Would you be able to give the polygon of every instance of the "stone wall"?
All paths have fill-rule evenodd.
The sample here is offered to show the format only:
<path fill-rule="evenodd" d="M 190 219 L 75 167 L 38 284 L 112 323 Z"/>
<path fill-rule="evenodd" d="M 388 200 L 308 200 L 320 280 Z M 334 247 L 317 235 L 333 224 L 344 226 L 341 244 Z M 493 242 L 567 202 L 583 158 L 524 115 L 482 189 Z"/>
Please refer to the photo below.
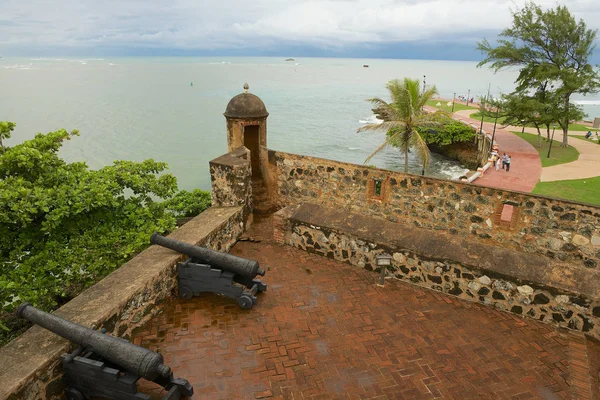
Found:
<path fill-rule="evenodd" d="M 244 206 L 251 210 L 252 208 L 252 191 L 250 153 L 248 149 L 242 146 L 231 152 L 210 161 L 210 169 L 212 189 L 212 206 Z"/>
<path fill-rule="evenodd" d="M 600 259 L 600 207 L 458 182 L 448 181 L 317 158 L 270 151 L 269 159 L 277 173 L 277 187 L 280 207 L 307 202 L 331 205 L 347 211 L 382 218 L 402 226 L 420 227 L 433 231 L 439 231 L 474 241 L 518 250 L 597 270 Z"/>
<path fill-rule="evenodd" d="M 133 329 L 144 325 L 159 308 L 157 306 L 173 293 L 176 288 L 176 263 L 186 257 L 174 251 L 158 246 L 151 246 L 107 277 L 56 311 L 56 315 L 88 327 L 98 328 L 105 327 L 109 333 L 129 339 Z M 61 354 L 72 349 L 72 344 L 40 327 L 35 326 L 0 350 L 0 399 L 21 400 L 55 399 L 63 398 L 62 368 L 58 359 Z M 233 207 L 213 207 L 207 210 L 174 232 L 168 237 L 222 251 L 228 251 L 243 232 L 244 222 L 243 206 Z"/>
<path fill-rule="evenodd" d="M 388 277 L 394 277 L 417 285 L 488 305 L 523 316 L 584 332 L 600 339 L 600 273 L 583 267 L 562 266 L 528 254 L 487 245 L 473 245 L 446 233 L 434 232 L 419 228 L 407 228 L 399 231 L 396 224 L 375 218 L 358 215 L 308 203 L 281 210 L 275 217 L 275 238 L 281 242 L 303 250 L 352 264 L 370 270 L 377 270 L 375 256 L 383 252 L 393 255 L 392 266 L 388 272 Z M 557 270 L 576 279 L 562 279 Z M 478 254 L 489 254 L 485 258 Z"/>

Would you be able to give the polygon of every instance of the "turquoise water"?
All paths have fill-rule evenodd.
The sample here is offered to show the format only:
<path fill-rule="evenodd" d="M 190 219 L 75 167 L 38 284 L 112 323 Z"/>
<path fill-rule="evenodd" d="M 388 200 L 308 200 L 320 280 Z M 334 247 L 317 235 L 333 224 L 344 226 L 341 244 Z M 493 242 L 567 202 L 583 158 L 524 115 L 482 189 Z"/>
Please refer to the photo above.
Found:
<path fill-rule="evenodd" d="M 0 87 L 4 88 L 0 101 L 0 120 L 16 121 L 18 127 L 8 145 L 30 138 L 36 133 L 63 128 L 80 130 L 82 136 L 65 143 L 61 155 L 70 161 L 86 161 L 91 168 L 99 168 L 118 159 L 141 160 L 151 158 L 167 162 L 182 188 L 210 188 L 208 161 L 226 152 L 226 131 L 223 113 L 229 100 L 242 91 L 243 82 L 249 82 L 251 92 L 261 97 L 270 113 L 268 120 L 268 148 L 360 164 L 384 140 L 384 133 L 374 132 L 357 134 L 356 129 L 373 117 L 366 97 L 386 97 L 385 83 L 392 78 L 412 77 L 426 80 L 427 85 L 436 84 L 442 98 L 451 98 L 454 93 L 476 97 L 487 93 L 489 82 L 494 95 L 511 91 L 516 73 L 511 71 L 494 74 L 486 68 L 477 68 L 474 62 L 360 59 L 299 58 L 292 62 L 279 58 L 136 58 L 66 59 L 3 58 L 0 62 Z M 465 170 L 457 163 L 436 156 L 428 171 L 429 175 L 451 178 L 461 175 Z M 391 169 L 402 169 L 403 159 L 396 150 L 390 149 L 372 159 L 369 164 Z M 422 163 L 411 153 L 411 172 L 420 173 Z M 600 102 L 585 107 L 600 116 Z"/>

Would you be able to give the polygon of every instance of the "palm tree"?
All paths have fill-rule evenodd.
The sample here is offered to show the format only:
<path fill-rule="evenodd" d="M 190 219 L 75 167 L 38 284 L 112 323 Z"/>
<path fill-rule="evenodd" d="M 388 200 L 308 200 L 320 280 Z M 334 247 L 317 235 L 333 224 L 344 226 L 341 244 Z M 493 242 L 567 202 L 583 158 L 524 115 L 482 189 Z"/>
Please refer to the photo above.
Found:
<path fill-rule="evenodd" d="M 429 149 L 426 143 L 416 130 L 419 127 L 440 127 L 440 116 L 447 116 L 447 113 L 440 111 L 429 113 L 424 111 L 424 107 L 431 98 L 438 93 L 436 87 L 432 86 L 421 92 L 420 83 L 418 79 L 404 78 L 403 82 L 397 79 L 389 81 L 386 86 L 390 94 L 391 102 L 389 103 L 379 98 L 372 98 L 367 100 L 376 106 L 375 110 L 385 121 L 381 123 L 369 124 L 359 128 L 357 132 L 379 130 L 386 131 L 387 137 L 383 144 L 378 147 L 365 161 L 366 163 L 376 154 L 388 146 L 398 147 L 405 155 L 405 165 L 404 172 L 408 173 L 408 154 L 410 149 L 414 148 L 419 156 L 423 159 L 424 167 L 428 164 L 430 156 Z"/>

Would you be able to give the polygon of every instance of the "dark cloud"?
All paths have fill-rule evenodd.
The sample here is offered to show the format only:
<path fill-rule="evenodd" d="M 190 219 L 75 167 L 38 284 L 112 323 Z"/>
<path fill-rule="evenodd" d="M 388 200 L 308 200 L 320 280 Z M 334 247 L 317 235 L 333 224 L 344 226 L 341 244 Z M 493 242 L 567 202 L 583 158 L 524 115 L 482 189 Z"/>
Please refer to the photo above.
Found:
<path fill-rule="evenodd" d="M 287 46 L 351 54 L 362 49 L 367 54 L 369 49 L 384 49 L 402 45 L 417 48 L 412 43 L 451 43 L 458 48 L 470 46 L 485 35 L 491 38 L 511 22 L 510 10 L 524 4 L 524 0 L 264 0 L 257 2 L 242 0 L 103 0 L 4 0 L 0 25 L 0 52 L 34 54 L 51 49 L 59 49 L 71 53 L 104 53 L 110 50 L 121 53 L 127 49 L 147 49 L 144 51 L 196 53 L 237 53 L 249 51 L 271 53 Z M 600 2 L 596 0 L 570 0 L 567 5 L 579 17 L 583 17 L 591 28 L 600 28 Z M 556 5 L 555 0 L 541 0 L 542 5 L 552 7 Z"/>

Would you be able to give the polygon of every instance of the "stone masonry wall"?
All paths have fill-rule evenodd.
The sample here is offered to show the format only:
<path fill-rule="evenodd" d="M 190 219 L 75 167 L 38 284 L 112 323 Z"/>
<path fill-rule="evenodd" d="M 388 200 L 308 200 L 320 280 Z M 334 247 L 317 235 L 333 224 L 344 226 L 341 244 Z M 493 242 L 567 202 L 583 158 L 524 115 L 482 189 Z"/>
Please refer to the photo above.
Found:
<path fill-rule="evenodd" d="M 109 333 L 128 339 L 134 329 L 143 325 L 159 310 L 158 306 L 176 290 L 176 263 L 186 257 L 174 251 L 158 246 L 151 246 L 107 277 L 75 298 L 55 312 L 58 316 L 88 327 L 98 328 L 105 327 Z M 0 399 L 20 400 L 63 399 L 62 368 L 59 359 L 60 355 L 74 348 L 72 344 L 38 326 L 34 326 L 14 341 L 0 349 Z M 245 221 L 243 207 L 212 207 L 175 231 L 169 237 L 186 242 L 204 246 L 221 251 L 228 251 L 243 233 Z"/>
<path fill-rule="evenodd" d="M 415 226 L 437 231 L 444 231 L 456 236 L 540 255 L 560 261 L 597 269 L 600 262 L 600 208 L 595 206 L 457 182 L 448 181 L 317 158 L 270 151 L 269 158 L 276 166 L 278 178 L 277 182 L 280 206 L 310 202 L 330 205 L 348 211 L 382 218 L 406 226 Z"/>
<path fill-rule="evenodd" d="M 213 206 L 244 206 L 251 210 L 252 208 L 252 192 L 251 175 L 250 152 L 246 147 L 240 147 L 229 153 L 210 161 L 210 169 L 212 188 L 212 202 Z"/>
<path fill-rule="evenodd" d="M 376 255 L 385 252 L 393 255 L 392 265 L 387 274 L 388 278 L 392 277 L 424 287 L 453 295 L 460 298 L 492 306 L 521 316 L 588 333 L 600 339 L 600 299 L 534 282 L 527 282 L 489 270 L 438 258 L 432 258 L 411 249 L 404 248 L 396 243 L 377 243 L 360 237 L 359 229 L 346 231 L 292 218 L 284 222 L 290 214 L 289 210 L 285 215 L 280 215 L 280 222 L 275 228 L 275 236 L 283 243 L 306 251 L 331 258 L 370 270 L 377 270 L 375 259 Z"/>

